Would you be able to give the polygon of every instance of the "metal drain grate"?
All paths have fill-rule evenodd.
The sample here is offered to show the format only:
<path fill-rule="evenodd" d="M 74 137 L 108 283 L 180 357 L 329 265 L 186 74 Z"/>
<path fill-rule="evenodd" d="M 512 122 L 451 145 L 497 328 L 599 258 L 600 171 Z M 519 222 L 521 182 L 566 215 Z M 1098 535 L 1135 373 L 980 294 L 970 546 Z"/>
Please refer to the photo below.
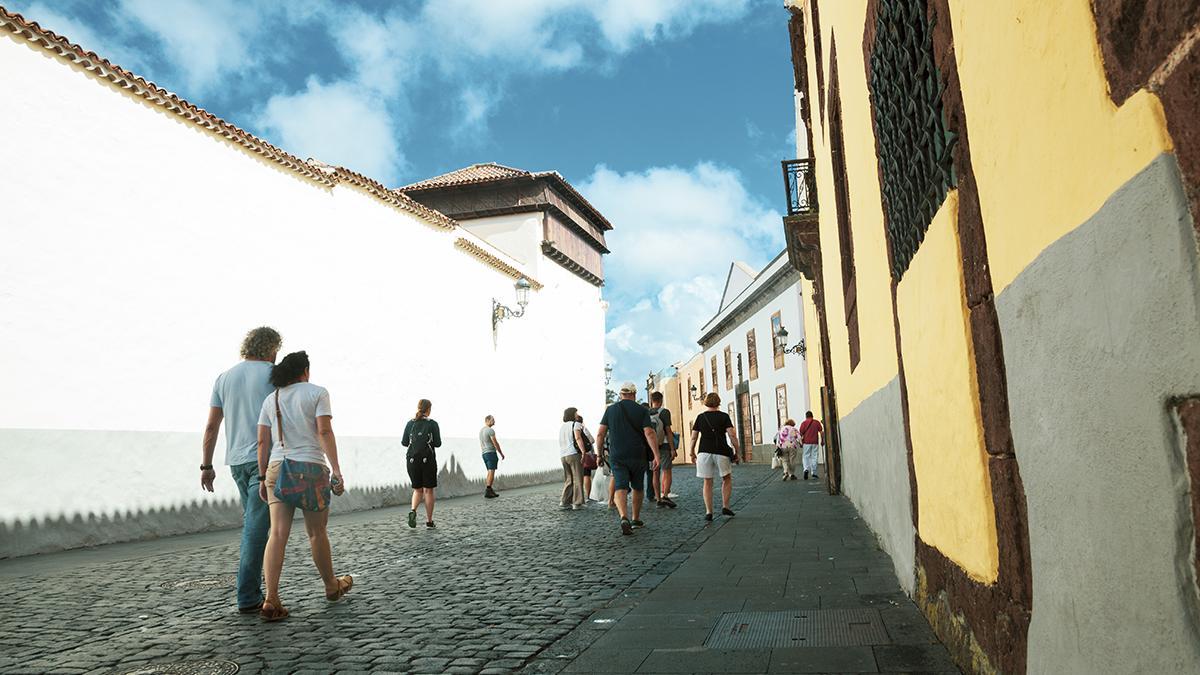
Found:
<path fill-rule="evenodd" d="M 237 576 L 234 574 L 224 574 L 164 582 L 160 584 L 160 588 L 167 590 L 215 589 L 235 587 L 237 582 Z"/>
<path fill-rule="evenodd" d="M 794 647 L 855 646 L 886 644 L 891 642 L 884 628 L 877 609 L 831 609 L 827 610 L 806 610 L 767 612 L 743 612 L 722 614 L 705 644 L 707 648 L 723 649 Z"/>
<path fill-rule="evenodd" d="M 220 660 L 197 660 L 183 662 L 156 664 L 147 664 L 124 670 L 117 671 L 112 675 L 235 675 L 239 670 L 239 665 L 233 662 Z"/>

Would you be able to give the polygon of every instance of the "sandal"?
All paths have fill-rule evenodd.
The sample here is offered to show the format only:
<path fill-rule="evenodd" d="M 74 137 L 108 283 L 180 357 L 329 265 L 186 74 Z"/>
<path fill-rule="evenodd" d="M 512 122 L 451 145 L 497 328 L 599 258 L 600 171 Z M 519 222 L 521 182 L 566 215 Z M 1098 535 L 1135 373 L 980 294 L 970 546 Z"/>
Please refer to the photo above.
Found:
<path fill-rule="evenodd" d="M 289 615 L 289 611 L 281 605 L 277 607 L 268 602 L 264 602 L 259 612 L 260 619 L 266 622 L 276 622 L 286 619 Z"/>
<path fill-rule="evenodd" d="M 329 602 L 334 603 L 339 601 L 349 592 L 353 585 L 353 577 L 350 575 L 345 575 L 337 578 L 338 586 L 338 590 L 333 593 L 327 593 L 326 597 Z"/>

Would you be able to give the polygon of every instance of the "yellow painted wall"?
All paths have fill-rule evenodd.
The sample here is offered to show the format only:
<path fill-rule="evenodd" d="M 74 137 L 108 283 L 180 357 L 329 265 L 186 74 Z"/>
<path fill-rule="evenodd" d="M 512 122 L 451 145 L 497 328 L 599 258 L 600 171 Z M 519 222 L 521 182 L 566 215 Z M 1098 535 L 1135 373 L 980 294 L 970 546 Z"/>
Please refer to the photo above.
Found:
<path fill-rule="evenodd" d="M 862 48 L 865 2 L 838 1 L 820 4 L 824 76 L 827 88 L 832 83 L 830 52 L 836 38 L 847 177 L 856 266 L 861 361 L 852 373 L 849 367 L 848 337 L 845 323 L 837 223 L 827 118 L 822 122 L 813 42 L 809 42 L 809 99 L 812 105 L 813 156 L 817 158 L 816 176 L 820 207 L 821 246 L 831 353 L 840 417 L 848 417 L 861 402 L 895 378 L 898 373 L 885 234 L 874 140 Z M 806 6 L 807 25 L 812 27 L 811 14 Z M 821 399 L 813 396 L 814 406 Z"/>
<path fill-rule="evenodd" d="M 988 583 L 998 576 L 998 552 L 994 512 L 980 412 L 971 335 L 964 295 L 964 286 L 957 230 L 957 191 L 949 194 L 930 226 L 925 239 L 897 288 L 897 302 L 908 397 L 914 468 L 918 486 L 919 532 L 921 539 L 960 565 L 972 578 Z"/>
<path fill-rule="evenodd" d="M 679 366 L 679 380 L 682 387 L 682 393 L 681 412 L 678 418 L 677 430 L 680 434 L 681 444 L 677 462 L 686 462 L 686 452 L 690 439 L 690 431 L 696 417 L 705 410 L 702 401 L 688 400 L 691 395 L 688 389 L 688 378 L 691 377 L 691 383 L 697 387 L 697 394 L 702 387 L 707 392 L 712 388 L 703 384 L 703 376 L 708 374 L 701 351 Z"/>
<path fill-rule="evenodd" d="M 1171 145 L 1158 97 L 1143 90 L 1133 95 L 1119 109 L 1109 100 L 1089 0 L 1009 0 L 1003 1 L 949 0 L 974 171 L 977 179 L 994 289 L 998 295 L 1046 247 L 1084 222 L 1121 186 Z"/>

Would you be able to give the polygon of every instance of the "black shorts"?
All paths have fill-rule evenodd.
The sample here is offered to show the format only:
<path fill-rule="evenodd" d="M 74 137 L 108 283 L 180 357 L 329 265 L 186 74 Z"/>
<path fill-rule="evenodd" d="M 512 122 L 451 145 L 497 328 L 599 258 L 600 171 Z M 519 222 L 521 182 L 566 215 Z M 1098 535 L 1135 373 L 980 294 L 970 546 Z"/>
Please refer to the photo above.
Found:
<path fill-rule="evenodd" d="M 408 455 L 407 464 L 408 473 L 412 489 L 436 488 L 438 472 L 436 457 L 433 452 L 421 452 Z"/>

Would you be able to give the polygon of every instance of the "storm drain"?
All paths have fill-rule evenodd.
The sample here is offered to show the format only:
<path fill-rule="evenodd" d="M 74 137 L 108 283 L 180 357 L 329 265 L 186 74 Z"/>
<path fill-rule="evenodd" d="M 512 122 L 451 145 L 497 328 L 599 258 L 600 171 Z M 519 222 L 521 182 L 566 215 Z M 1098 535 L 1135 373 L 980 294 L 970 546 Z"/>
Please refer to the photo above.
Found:
<path fill-rule="evenodd" d="M 235 587 L 237 582 L 237 576 L 233 574 L 222 574 L 164 582 L 160 584 L 161 588 L 167 590 L 196 590 L 217 589 Z"/>
<path fill-rule="evenodd" d="M 233 662 L 220 660 L 197 660 L 161 664 L 146 664 L 123 670 L 117 671 L 112 675 L 235 675 L 239 670 L 239 665 Z"/>
<path fill-rule="evenodd" d="M 876 609 L 830 609 L 765 612 L 743 612 L 722 614 L 704 646 L 717 649 L 733 649 L 793 647 L 859 646 L 891 643 Z"/>

